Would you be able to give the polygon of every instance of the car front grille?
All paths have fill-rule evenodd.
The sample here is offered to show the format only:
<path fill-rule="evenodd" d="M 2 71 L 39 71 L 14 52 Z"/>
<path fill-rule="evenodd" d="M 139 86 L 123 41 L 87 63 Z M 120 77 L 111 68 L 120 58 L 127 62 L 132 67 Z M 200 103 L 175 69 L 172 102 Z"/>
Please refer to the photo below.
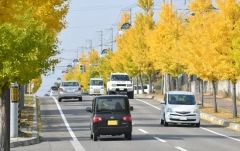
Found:
<path fill-rule="evenodd" d="M 126 86 L 126 84 L 117 84 L 117 86 Z"/>

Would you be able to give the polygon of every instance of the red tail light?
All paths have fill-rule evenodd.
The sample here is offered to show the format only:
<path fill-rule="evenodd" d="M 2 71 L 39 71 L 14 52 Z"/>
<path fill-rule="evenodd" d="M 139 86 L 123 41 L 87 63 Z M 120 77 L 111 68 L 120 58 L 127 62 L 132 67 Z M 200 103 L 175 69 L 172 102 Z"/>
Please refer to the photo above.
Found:
<path fill-rule="evenodd" d="M 131 115 L 127 115 L 123 117 L 123 120 L 127 122 L 131 122 L 132 120 L 132 119 Z"/>
<path fill-rule="evenodd" d="M 96 123 L 102 122 L 102 117 L 96 116 L 93 117 L 93 121 L 94 125 Z"/>

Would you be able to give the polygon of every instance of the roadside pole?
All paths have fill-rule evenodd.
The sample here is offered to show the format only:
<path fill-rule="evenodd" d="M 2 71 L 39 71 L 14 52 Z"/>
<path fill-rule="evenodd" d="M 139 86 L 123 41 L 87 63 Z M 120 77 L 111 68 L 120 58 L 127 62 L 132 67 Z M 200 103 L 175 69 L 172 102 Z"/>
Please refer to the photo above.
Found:
<path fill-rule="evenodd" d="M 11 88 L 11 102 L 10 117 L 10 137 L 13 138 L 18 137 L 18 109 L 19 101 L 18 103 L 19 98 L 18 95 L 19 97 L 18 85 L 17 84 L 13 84 Z"/>

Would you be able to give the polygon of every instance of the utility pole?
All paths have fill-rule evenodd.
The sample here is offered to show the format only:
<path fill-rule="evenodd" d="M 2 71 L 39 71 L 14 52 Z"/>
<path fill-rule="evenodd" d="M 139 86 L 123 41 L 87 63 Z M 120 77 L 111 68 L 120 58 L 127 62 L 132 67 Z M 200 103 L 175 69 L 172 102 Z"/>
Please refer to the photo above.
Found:
<path fill-rule="evenodd" d="M 100 53 L 103 49 L 103 31 L 102 30 L 97 32 L 101 33 L 100 34 L 100 46 L 101 48 Z"/>
<path fill-rule="evenodd" d="M 113 52 L 114 47 L 113 49 L 114 45 L 114 32 L 113 28 L 108 28 L 110 29 L 106 29 L 111 31 L 111 49 Z"/>
<path fill-rule="evenodd" d="M 88 49 L 92 50 L 93 49 L 92 40 L 88 40 L 86 41 L 88 44 L 87 48 L 88 46 Z"/>

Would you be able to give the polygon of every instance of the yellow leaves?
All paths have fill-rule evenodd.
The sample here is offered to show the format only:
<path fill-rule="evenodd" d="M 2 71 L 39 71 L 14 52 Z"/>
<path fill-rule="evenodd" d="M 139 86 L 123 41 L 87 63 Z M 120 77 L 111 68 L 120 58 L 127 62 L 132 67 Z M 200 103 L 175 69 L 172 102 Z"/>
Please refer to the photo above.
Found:
<path fill-rule="evenodd" d="M 122 15 L 121 14 L 121 19 L 119 23 L 118 24 L 118 29 L 121 30 L 122 25 L 126 23 L 129 23 L 131 18 L 130 17 L 130 12 L 128 11 L 124 11 Z"/>
<path fill-rule="evenodd" d="M 191 11 L 198 13 L 204 13 L 202 12 L 210 11 L 212 8 L 212 0 L 194 0 L 190 3 L 189 7 Z"/>
<path fill-rule="evenodd" d="M 145 12 L 148 12 L 152 11 L 154 3 L 154 0 L 138 0 L 138 6 L 142 8 Z"/>

